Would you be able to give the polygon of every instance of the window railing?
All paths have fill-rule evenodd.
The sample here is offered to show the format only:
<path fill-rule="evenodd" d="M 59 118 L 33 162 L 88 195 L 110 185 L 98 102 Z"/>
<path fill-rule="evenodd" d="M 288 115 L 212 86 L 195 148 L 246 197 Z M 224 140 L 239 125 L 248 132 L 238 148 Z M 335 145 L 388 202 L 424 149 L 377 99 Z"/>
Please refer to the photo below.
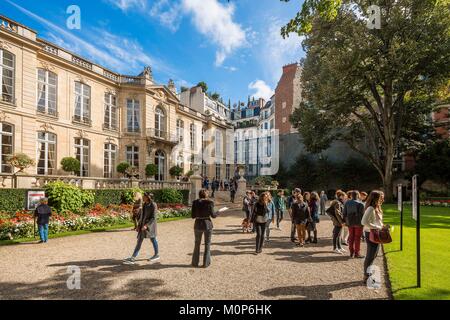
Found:
<path fill-rule="evenodd" d="M 59 113 L 55 110 L 47 109 L 47 110 L 40 108 L 37 109 L 38 114 L 44 115 L 51 116 L 56 118 L 59 117 Z"/>
<path fill-rule="evenodd" d="M 89 118 L 77 115 L 74 115 L 72 119 L 72 122 L 86 125 L 91 126 L 92 126 L 92 120 Z"/>
<path fill-rule="evenodd" d="M 151 137 L 151 138 L 163 141 L 174 143 L 178 143 L 178 138 L 176 134 L 169 133 L 169 132 L 153 128 L 147 128 L 146 131 L 147 136 Z"/>
<path fill-rule="evenodd" d="M 91 63 L 87 61 L 82 59 L 75 56 L 72 56 L 72 62 L 82 67 L 87 69 L 92 70 L 92 65 Z"/>
<path fill-rule="evenodd" d="M 112 124 L 104 123 L 103 125 L 103 129 L 106 130 L 118 131 L 118 126 L 116 124 Z"/>
<path fill-rule="evenodd" d="M 145 78 L 141 77 L 133 76 L 120 76 L 119 82 L 122 84 L 139 85 L 145 84 Z"/>
<path fill-rule="evenodd" d="M 49 53 L 54 55 L 58 55 L 58 48 L 52 46 L 48 44 L 45 44 L 43 48 L 43 50 Z"/>
<path fill-rule="evenodd" d="M 4 94 L 0 96 L 0 101 L 15 105 L 16 103 L 16 99 L 11 96 L 12 95 L 6 95 Z"/>

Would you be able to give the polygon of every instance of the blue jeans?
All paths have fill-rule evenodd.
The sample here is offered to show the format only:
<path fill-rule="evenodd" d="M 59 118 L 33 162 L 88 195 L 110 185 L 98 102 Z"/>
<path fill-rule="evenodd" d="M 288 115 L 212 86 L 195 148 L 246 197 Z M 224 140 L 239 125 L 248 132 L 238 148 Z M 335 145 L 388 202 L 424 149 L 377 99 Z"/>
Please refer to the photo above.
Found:
<path fill-rule="evenodd" d="M 137 257 L 141 248 L 142 243 L 145 238 L 141 237 L 139 237 L 133 254 L 132 257 L 135 258 Z M 150 239 L 152 243 L 155 254 L 153 255 L 158 255 L 159 252 L 158 247 L 158 243 L 156 238 L 150 238 Z"/>
<path fill-rule="evenodd" d="M 40 239 L 41 241 L 46 242 L 48 241 L 48 224 L 44 224 L 44 225 L 39 224 L 38 227 Z"/>

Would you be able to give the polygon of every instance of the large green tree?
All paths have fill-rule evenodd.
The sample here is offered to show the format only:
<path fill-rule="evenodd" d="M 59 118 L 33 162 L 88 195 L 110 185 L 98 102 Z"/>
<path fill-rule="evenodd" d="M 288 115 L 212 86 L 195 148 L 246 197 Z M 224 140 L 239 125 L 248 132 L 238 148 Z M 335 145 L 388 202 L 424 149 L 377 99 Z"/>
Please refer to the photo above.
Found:
<path fill-rule="evenodd" d="M 377 1 L 361 0 L 305 0 L 299 13 L 282 30 L 282 35 L 287 36 L 293 32 L 304 37 L 303 46 L 307 56 L 302 62 L 303 102 L 290 119 L 304 137 L 307 151 L 318 152 L 328 148 L 333 141 L 338 139 L 345 142 L 374 166 L 381 177 L 388 199 L 392 196 L 393 160 L 397 149 L 402 145 L 412 141 L 415 125 L 420 125 L 423 131 L 426 124 L 420 120 L 424 113 L 428 113 L 437 92 L 450 77 L 450 0 L 381 0 Z M 371 29 L 367 27 L 368 7 L 374 4 L 381 8 L 381 29 Z"/>

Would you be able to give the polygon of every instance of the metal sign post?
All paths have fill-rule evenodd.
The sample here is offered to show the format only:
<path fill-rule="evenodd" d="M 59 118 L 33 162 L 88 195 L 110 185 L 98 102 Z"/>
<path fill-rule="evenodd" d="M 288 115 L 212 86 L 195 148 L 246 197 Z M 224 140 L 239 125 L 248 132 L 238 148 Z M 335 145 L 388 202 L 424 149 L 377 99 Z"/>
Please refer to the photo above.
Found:
<path fill-rule="evenodd" d="M 416 246 L 417 254 L 416 252 L 417 258 L 417 287 L 420 288 L 421 286 L 421 268 L 420 245 L 420 198 L 418 184 L 418 175 L 414 175 L 412 181 L 413 209 L 413 217 L 416 221 Z"/>
<path fill-rule="evenodd" d="M 402 194 L 403 188 L 402 184 L 399 184 L 398 187 L 398 209 L 400 212 L 400 251 L 404 250 L 403 249 L 403 199 Z"/>

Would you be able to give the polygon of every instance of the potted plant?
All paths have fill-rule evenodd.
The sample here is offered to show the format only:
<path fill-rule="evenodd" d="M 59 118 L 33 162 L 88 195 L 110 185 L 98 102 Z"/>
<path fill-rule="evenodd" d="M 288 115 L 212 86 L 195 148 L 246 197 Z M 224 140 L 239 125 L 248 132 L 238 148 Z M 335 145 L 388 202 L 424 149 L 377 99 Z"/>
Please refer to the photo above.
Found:
<path fill-rule="evenodd" d="M 176 177 L 177 179 L 182 175 L 183 171 L 183 169 L 179 166 L 174 166 L 170 168 L 169 173 L 172 177 Z"/>
<path fill-rule="evenodd" d="M 27 155 L 23 153 L 17 153 L 10 157 L 7 161 L 7 163 L 13 167 L 18 169 L 18 171 L 14 172 L 13 175 L 13 182 L 14 188 L 17 188 L 17 175 L 24 172 L 24 170 L 35 165 L 35 161 L 32 159 Z"/>
<path fill-rule="evenodd" d="M 117 172 L 122 174 L 123 176 L 124 178 L 127 172 L 127 170 L 130 166 L 131 165 L 127 162 L 121 162 L 123 163 L 119 163 L 116 168 Z"/>
<path fill-rule="evenodd" d="M 139 176 L 139 170 L 138 168 L 133 166 L 130 166 L 125 170 L 125 174 L 131 179 L 140 177 Z"/>
<path fill-rule="evenodd" d="M 158 170 L 158 169 L 157 165 L 153 164 L 147 164 L 147 166 L 145 168 L 145 173 L 147 178 L 152 177 L 153 177 L 157 174 Z"/>
<path fill-rule="evenodd" d="M 70 175 L 74 175 L 74 174 L 79 172 L 80 170 L 80 161 L 75 158 L 71 157 L 66 157 L 62 159 L 60 163 L 64 171 L 69 173 Z"/>

